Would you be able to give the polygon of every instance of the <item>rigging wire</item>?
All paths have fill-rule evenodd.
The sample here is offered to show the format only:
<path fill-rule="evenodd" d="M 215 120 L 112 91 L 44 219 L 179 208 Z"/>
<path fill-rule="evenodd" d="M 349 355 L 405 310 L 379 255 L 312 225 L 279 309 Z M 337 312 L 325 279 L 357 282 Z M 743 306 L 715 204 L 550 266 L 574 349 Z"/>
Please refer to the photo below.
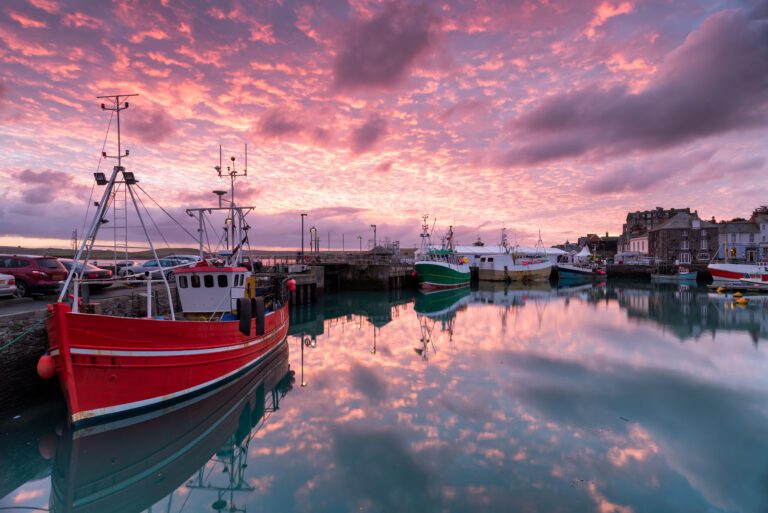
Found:
<path fill-rule="evenodd" d="M 166 248 L 170 249 L 170 246 L 168 242 L 147 208 L 144 203 L 141 197 L 137 193 L 136 197 L 138 198 L 139 202 L 150 220 L 155 228 L 155 229 L 160 236 L 164 242 L 166 246 Z"/>
<path fill-rule="evenodd" d="M 112 121 L 114 115 L 114 111 L 111 112 L 102 148 L 97 166 L 96 172 L 99 172 L 101 163 L 104 159 L 104 153 Z M 92 204 L 93 193 L 95 188 L 95 181 L 92 186 L 88 201 L 87 206 L 82 225 L 82 231 L 84 234 L 89 211 Z"/>
<path fill-rule="evenodd" d="M 136 184 L 137 187 L 163 212 L 173 221 L 186 233 L 194 240 L 197 241 L 197 238 L 188 230 L 176 219 L 167 211 L 140 185 Z"/>

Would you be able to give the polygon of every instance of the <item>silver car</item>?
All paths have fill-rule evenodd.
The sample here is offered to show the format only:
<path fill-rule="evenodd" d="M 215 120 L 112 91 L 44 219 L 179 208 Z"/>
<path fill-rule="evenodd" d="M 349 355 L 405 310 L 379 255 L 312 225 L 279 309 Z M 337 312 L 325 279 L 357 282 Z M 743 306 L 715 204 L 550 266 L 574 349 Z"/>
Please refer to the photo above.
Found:
<path fill-rule="evenodd" d="M 130 279 L 143 279 L 148 276 L 155 280 L 163 278 L 160 272 L 160 267 L 165 268 L 166 279 L 173 280 L 174 276 L 173 269 L 166 269 L 187 265 L 193 265 L 190 262 L 167 258 L 158 260 L 149 260 L 142 264 L 127 266 L 120 269 L 119 273 L 120 277 Z"/>
<path fill-rule="evenodd" d="M 5 274 L 0 274 L 0 297 L 8 297 L 16 295 L 17 288 L 15 282 L 15 277 L 11 275 Z"/>

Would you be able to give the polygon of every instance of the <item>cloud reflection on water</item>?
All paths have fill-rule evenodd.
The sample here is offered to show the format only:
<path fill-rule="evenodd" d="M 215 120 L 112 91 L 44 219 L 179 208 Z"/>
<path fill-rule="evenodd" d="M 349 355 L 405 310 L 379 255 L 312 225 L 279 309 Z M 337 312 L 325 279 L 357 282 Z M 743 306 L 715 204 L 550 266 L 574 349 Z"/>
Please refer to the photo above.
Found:
<path fill-rule="evenodd" d="M 725 299 L 702 290 L 609 285 L 596 287 L 516 289 L 488 286 L 450 296 L 415 297 L 409 292 L 327 295 L 320 304 L 299 307 L 292 314 L 290 361 L 299 378 L 300 371 L 308 386 L 295 388 L 250 442 L 247 479 L 256 488 L 241 501 L 251 507 L 290 511 L 569 511 L 588 512 L 765 511 L 768 507 L 768 441 L 764 436 L 768 412 L 763 399 L 768 388 L 762 341 L 768 337 L 766 305 L 755 301 L 746 309 L 733 307 Z M 30 481 L 1 502 L 39 490 L 40 482 Z M 417 353 L 425 325 L 429 327 L 429 358 Z M 206 511 L 209 507 L 193 495 L 185 511 Z"/>

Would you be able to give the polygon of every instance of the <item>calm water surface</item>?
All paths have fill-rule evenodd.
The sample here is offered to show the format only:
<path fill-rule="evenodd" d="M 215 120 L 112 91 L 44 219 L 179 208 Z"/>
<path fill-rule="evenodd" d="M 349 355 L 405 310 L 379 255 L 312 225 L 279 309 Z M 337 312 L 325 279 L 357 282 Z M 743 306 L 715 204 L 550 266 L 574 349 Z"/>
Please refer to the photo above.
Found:
<path fill-rule="evenodd" d="M 71 435 L 64 426 L 60 405 L 37 406 L 0 422 L 0 509 L 40 508 L 60 512 L 361 511 L 387 512 L 502 511 L 657 512 L 760 512 L 768 510 L 768 364 L 764 345 L 768 336 L 768 303 L 754 300 L 745 309 L 705 289 L 619 285 L 519 290 L 483 285 L 478 289 L 424 295 L 411 292 L 326 295 L 322 303 L 295 309 L 288 344 L 272 361 L 230 386 L 171 413 Z"/>

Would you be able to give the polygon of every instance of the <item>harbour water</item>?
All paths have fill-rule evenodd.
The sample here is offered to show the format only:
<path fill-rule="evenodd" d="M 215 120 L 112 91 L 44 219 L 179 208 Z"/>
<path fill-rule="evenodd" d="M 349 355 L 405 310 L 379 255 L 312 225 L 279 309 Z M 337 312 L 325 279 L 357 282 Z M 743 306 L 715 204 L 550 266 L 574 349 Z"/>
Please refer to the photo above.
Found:
<path fill-rule="evenodd" d="M 753 299 L 747 307 L 701 288 L 626 283 L 564 287 L 509 288 L 501 284 L 429 294 L 406 291 L 325 295 L 318 303 L 295 308 L 287 343 L 268 363 L 222 389 L 165 412 L 72 434 L 66 429 L 62 404 L 37 405 L 0 421 L 0 509 L 81 512 L 325 511 L 404 512 L 481 511 L 688 512 L 755 512 L 768 510 L 768 378 L 765 346 L 768 336 L 768 303 Z"/>

